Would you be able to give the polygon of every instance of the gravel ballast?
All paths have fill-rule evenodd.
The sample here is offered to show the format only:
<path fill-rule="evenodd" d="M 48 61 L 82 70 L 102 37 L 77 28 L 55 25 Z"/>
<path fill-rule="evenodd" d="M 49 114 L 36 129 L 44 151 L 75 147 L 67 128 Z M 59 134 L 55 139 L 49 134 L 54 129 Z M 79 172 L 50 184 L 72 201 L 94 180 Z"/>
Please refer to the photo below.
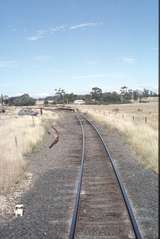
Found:
<path fill-rule="evenodd" d="M 133 208 L 138 223 L 143 236 L 146 239 L 159 239 L 158 230 L 158 204 L 159 206 L 158 199 L 158 175 L 150 169 L 146 169 L 141 163 L 140 165 L 140 159 L 138 155 L 134 152 L 128 144 L 126 144 L 123 138 L 116 129 L 112 129 L 105 124 L 104 123 L 96 122 L 92 119 L 97 126 L 103 137 L 105 142 L 109 149 L 111 156 L 115 163 L 121 177 L 122 181 L 129 196 L 129 199 Z"/>

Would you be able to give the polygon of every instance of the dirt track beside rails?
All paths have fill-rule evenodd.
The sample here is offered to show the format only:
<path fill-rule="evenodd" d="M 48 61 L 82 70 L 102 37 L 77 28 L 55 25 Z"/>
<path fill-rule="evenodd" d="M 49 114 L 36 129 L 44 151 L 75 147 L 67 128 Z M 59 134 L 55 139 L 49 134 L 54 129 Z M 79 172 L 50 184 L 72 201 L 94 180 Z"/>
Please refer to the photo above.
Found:
<path fill-rule="evenodd" d="M 149 169 L 145 169 L 144 166 L 139 163 L 140 160 L 137 160 L 138 155 L 133 151 L 129 145 L 124 142 L 123 137 L 119 134 L 117 130 L 111 129 L 102 123 L 101 124 L 96 122 L 96 124 L 100 131 L 106 144 L 107 144 L 112 157 L 116 164 L 118 170 L 120 174 L 124 185 L 128 193 L 131 202 L 133 206 L 134 212 L 137 218 L 140 228 L 143 233 L 145 239 L 158 239 L 158 195 L 158 174 Z"/>
<path fill-rule="evenodd" d="M 53 135 L 47 133 L 43 142 L 36 148 L 35 152 L 27 156 L 26 159 L 29 163 L 26 173 L 26 175 L 30 175 L 29 180 L 27 177 L 19 184 L 15 186 L 10 194 L 5 195 L 5 199 L 11 209 L 10 213 L 3 215 L 0 211 L 0 239 L 62 239 L 67 238 L 75 197 L 75 184 L 77 180 L 81 158 L 82 136 L 79 124 L 75 118 L 73 112 L 59 112 L 60 120 L 55 126 L 59 133 L 59 141 L 49 150 L 49 146 L 53 141 Z M 96 123 L 101 130 L 103 138 L 108 145 L 112 156 L 115 161 L 129 195 L 142 230 L 145 239 L 158 239 L 158 176 L 151 171 L 143 168 L 136 160 L 136 156 L 131 150 L 127 144 L 126 146 L 116 131 L 112 130 L 108 130 L 102 125 Z M 15 218 L 13 211 L 13 206 L 17 203 L 23 203 L 25 208 L 23 217 Z"/>
<path fill-rule="evenodd" d="M 0 216 L 1 221 L 0 228 L 0 239 L 27 239 L 56 238 L 54 239 L 62 238 L 66 238 L 70 222 L 70 217 L 74 200 L 74 190 L 80 164 L 81 150 L 81 132 L 73 113 L 69 112 L 59 112 L 60 118 L 59 123 L 55 126 L 59 133 L 59 142 L 50 149 L 49 146 L 53 140 L 52 135 L 47 134 L 42 144 L 38 146 L 35 152 L 25 158 L 30 164 L 27 170 L 32 176 L 32 180 L 27 190 L 23 187 L 24 193 L 23 191 L 19 192 L 21 194 L 17 198 L 13 198 L 12 204 L 17 203 L 23 203 L 25 208 L 23 217 L 15 218 L 13 214 L 6 216 L 6 220 Z M 18 194 L 20 185 L 16 188 Z"/>

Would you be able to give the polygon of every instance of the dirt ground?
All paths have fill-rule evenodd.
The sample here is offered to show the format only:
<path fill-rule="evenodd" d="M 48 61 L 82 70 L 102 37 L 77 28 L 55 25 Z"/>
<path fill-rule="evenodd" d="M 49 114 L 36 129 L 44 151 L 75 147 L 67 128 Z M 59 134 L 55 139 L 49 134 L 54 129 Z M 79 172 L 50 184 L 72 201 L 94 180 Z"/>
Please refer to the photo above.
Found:
<path fill-rule="evenodd" d="M 116 164 L 118 170 L 121 176 L 122 181 L 128 193 L 129 197 L 131 203 L 139 225 L 145 239 L 158 239 L 158 175 L 154 172 L 152 170 L 146 169 L 140 164 L 140 160 L 137 160 L 138 157 L 135 152 L 131 149 L 129 145 L 125 143 L 122 136 L 118 132 L 118 131 L 107 127 L 105 125 L 95 122 L 99 129 L 103 137 L 105 142 L 108 146 L 112 157 Z"/>
<path fill-rule="evenodd" d="M 75 197 L 74 193 L 76 180 L 78 175 L 81 156 L 81 129 L 72 113 L 68 112 L 64 113 L 59 113 L 60 117 L 59 122 L 55 126 L 59 133 L 59 142 L 50 149 L 49 146 L 53 140 L 53 135 L 47 134 L 44 139 L 42 144 L 37 147 L 34 153 L 30 154 L 26 158 L 29 164 L 28 168 L 26 172 L 26 177 L 22 180 L 20 184 L 13 188 L 9 194 L 1 196 L 1 200 L 4 209 L 1 213 L 0 218 L 0 239 L 42 239 L 40 238 L 54 239 L 67 238 L 68 229 L 70 224 L 70 220 Z M 15 205 L 21 203 L 24 205 L 24 216 L 16 218 L 14 215 L 14 209 Z"/>
<path fill-rule="evenodd" d="M 32 154 L 26 156 L 29 165 L 23 178 L 20 183 L 14 186 L 7 195 L 0 195 L 0 202 L 1 206 L 0 215 L 0 239 L 45 239 L 56 238 L 54 239 L 66 238 L 69 228 L 73 205 L 75 198 L 75 186 L 78 176 L 81 152 L 81 144 L 82 140 L 81 131 L 72 112 L 59 112 L 60 120 L 55 126 L 60 135 L 60 141 L 50 149 L 48 147 L 53 140 L 52 135 L 47 133 L 43 141 L 35 150 Z M 122 138 L 117 131 L 107 129 L 106 126 L 98 124 L 98 126 L 110 150 L 112 156 L 115 161 L 123 182 L 127 191 L 145 239 L 158 239 L 158 175 L 151 171 L 145 169 L 138 163 L 137 156 L 129 147 L 128 145 L 123 142 Z M 24 213 L 23 217 L 14 217 L 14 206 L 19 203 L 24 203 Z"/>

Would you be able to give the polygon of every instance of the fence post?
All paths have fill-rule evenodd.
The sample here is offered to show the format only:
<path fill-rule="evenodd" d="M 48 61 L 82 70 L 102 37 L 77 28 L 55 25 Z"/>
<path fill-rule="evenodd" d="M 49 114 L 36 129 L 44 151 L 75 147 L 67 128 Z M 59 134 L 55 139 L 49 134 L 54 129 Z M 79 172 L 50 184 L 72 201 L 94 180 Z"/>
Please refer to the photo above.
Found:
<path fill-rule="evenodd" d="M 133 122 L 135 118 L 133 115 Z"/>
<path fill-rule="evenodd" d="M 15 137 L 15 142 L 16 148 L 18 145 L 18 143 L 16 135 Z"/>
<path fill-rule="evenodd" d="M 147 123 L 147 117 L 145 115 L 145 123 Z"/>
<path fill-rule="evenodd" d="M 32 119 L 33 127 L 35 127 L 35 124 L 33 116 L 32 115 Z"/>

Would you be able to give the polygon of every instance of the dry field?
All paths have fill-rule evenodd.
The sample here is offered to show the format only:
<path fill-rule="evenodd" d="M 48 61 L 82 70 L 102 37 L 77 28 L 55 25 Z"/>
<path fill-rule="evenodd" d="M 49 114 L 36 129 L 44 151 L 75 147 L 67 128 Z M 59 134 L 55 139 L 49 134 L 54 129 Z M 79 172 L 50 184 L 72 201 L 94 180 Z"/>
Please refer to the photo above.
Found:
<path fill-rule="evenodd" d="M 38 143 L 42 140 L 47 128 L 50 124 L 57 120 L 57 114 L 47 111 L 47 112 L 44 111 L 42 116 L 39 115 L 35 117 L 29 116 L 18 116 L 17 113 L 20 110 L 17 108 L 8 108 L 6 113 L 0 115 L 0 192 L 3 192 L 7 190 L 9 186 L 10 186 L 14 183 L 18 182 L 19 178 L 23 175 L 24 170 L 26 166 L 26 163 L 24 159 L 24 155 L 30 152 L 32 152 L 36 145 Z"/>
<path fill-rule="evenodd" d="M 156 172 L 158 172 L 158 102 L 153 102 L 151 103 L 147 103 L 116 105 L 98 106 L 96 105 L 82 105 L 77 107 L 82 111 L 87 113 L 97 120 L 102 122 L 109 128 L 113 128 L 117 129 L 122 136 L 123 140 L 129 144 L 132 148 L 139 156 L 140 163 L 142 163 L 146 168 L 150 168 Z"/>

